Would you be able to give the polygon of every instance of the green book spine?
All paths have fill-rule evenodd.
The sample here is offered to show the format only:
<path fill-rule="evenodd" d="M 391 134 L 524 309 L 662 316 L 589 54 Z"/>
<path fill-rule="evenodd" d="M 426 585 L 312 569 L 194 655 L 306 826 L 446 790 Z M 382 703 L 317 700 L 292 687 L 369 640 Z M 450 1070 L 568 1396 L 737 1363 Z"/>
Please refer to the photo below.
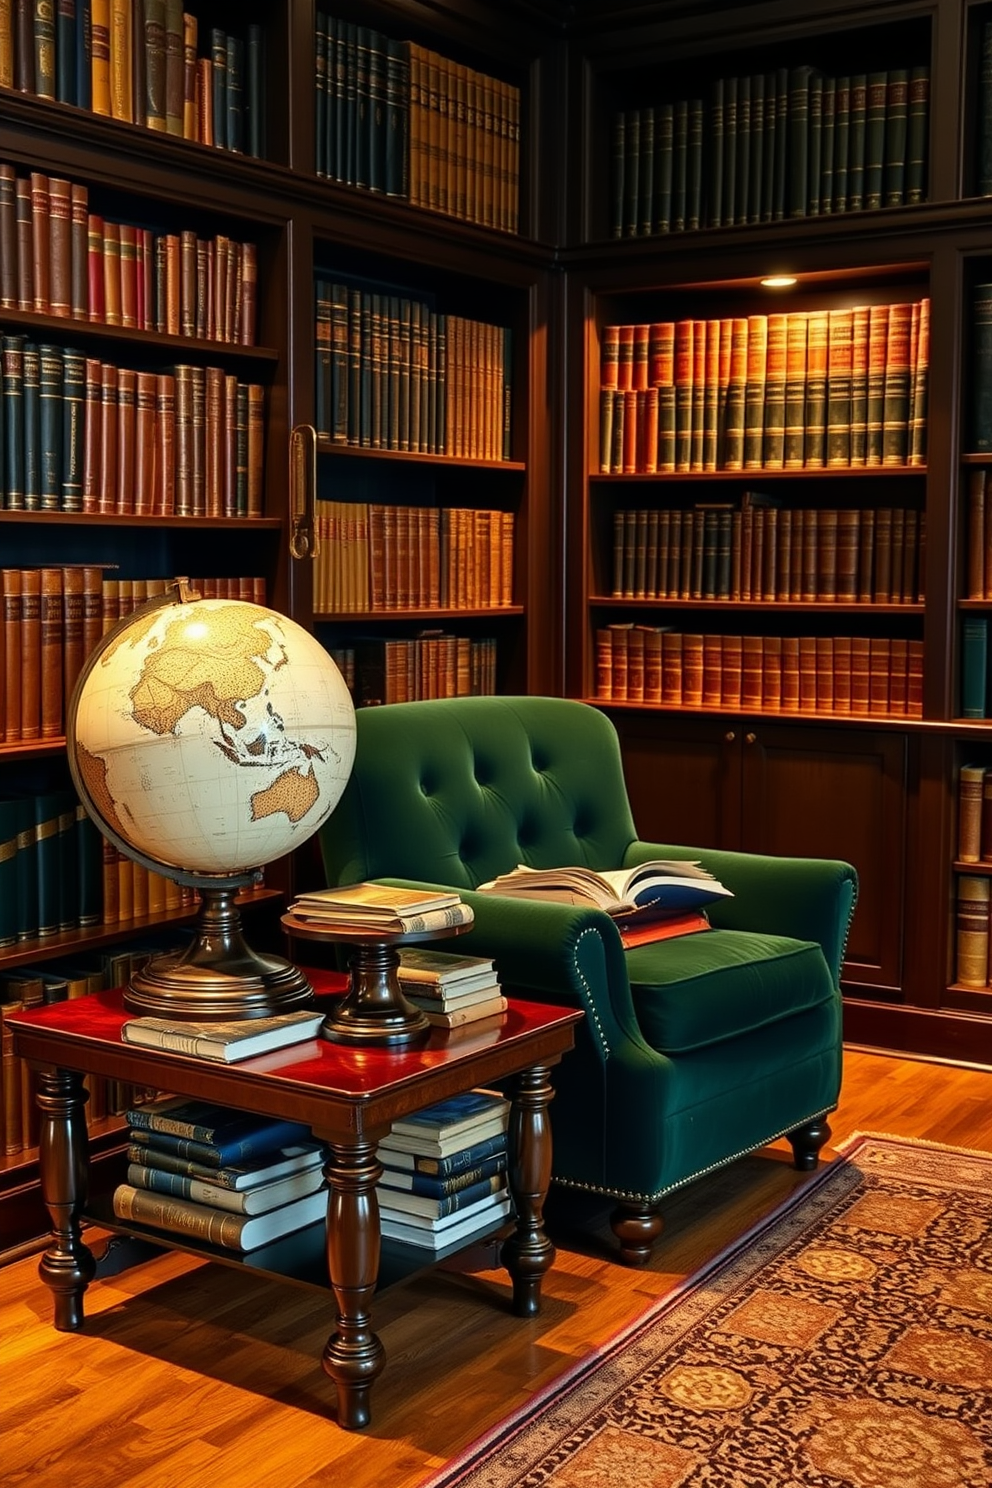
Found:
<path fill-rule="evenodd" d="M 315 284 L 315 377 L 314 422 L 318 437 L 331 439 L 330 369 L 331 349 L 331 285 L 319 280 Z"/>
<path fill-rule="evenodd" d="M 265 54 L 264 35 L 261 25 L 251 22 L 247 28 L 247 36 L 245 52 L 245 85 L 244 104 L 245 152 L 253 158 L 264 159 L 266 149 L 265 112 Z"/>
<path fill-rule="evenodd" d="M 166 58 L 165 0 L 145 0 L 144 23 L 144 37 L 138 39 L 143 45 L 145 60 L 145 123 L 148 128 L 161 132 L 167 131 L 166 80 L 167 67 Z"/>
<path fill-rule="evenodd" d="M 56 29 L 54 0 L 34 0 L 33 17 L 34 52 L 34 92 L 40 97 L 55 100 L 57 92 L 55 51 Z"/>
<path fill-rule="evenodd" d="M 750 316 L 748 320 L 743 455 L 744 469 L 761 469 L 763 461 L 765 404 L 768 344 L 768 316 Z"/>
<path fill-rule="evenodd" d="M 56 38 L 55 45 L 57 78 L 56 83 L 56 95 L 60 102 L 76 105 L 76 88 L 77 65 L 76 56 L 76 0 L 57 0 L 56 11 Z"/>
<path fill-rule="evenodd" d="M 750 154 L 748 178 L 748 192 L 747 221 L 751 223 L 760 221 L 762 212 L 764 157 L 765 113 L 765 76 L 759 73 L 750 78 Z"/>
<path fill-rule="evenodd" d="M 885 163 L 883 187 L 883 206 L 901 206 L 905 199 L 908 123 L 909 74 L 907 68 L 898 68 L 889 70 L 886 101 L 885 142 Z"/>
<path fill-rule="evenodd" d="M 328 123 L 331 133 L 331 148 L 328 164 L 333 179 L 342 182 L 346 181 L 348 168 L 347 136 L 348 108 L 348 69 L 347 22 L 329 17 L 328 30 L 329 102 L 332 116 Z"/>
<path fill-rule="evenodd" d="M 762 171 L 761 221 L 771 221 L 774 214 L 774 199 L 779 127 L 778 77 L 776 72 L 772 71 L 765 74 L 764 92 L 765 96 L 765 114 Z"/>
<path fill-rule="evenodd" d="M 658 469 L 662 472 L 671 472 L 675 471 L 676 447 L 676 390 L 674 385 L 670 384 L 659 388 L 659 444 Z"/>
<path fill-rule="evenodd" d="M 686 230 L 698 230 L 702 221 L 702 188 L 704 136 L 704 107 L 702 98 L 689 99 L 688 114 L 687 168 L 686 197 Z"/>
<path fill-rule="evenodd" d="M 733 224 L 736 216 L 736 187 L 738 108 L 739 79 L 735 75 L 724 80 L 723 147 L 722 197 L 722 222 L 726 225 Z"/>
<path fill-rule="evenodd" d="M 802 469 L 804 464 L 807 318 L 801 311 L 789 314 L 786 339 L 786 375 L 784 393 L 784 467 L 788 469 Z"/>
<path fill-rule="evenodd" d="M 672 231 L 684 231 L 686 226 L 689 132 L 689 100 L 679 100 L 674 107 L 673 176 L 671 218 Z"/>
<path fill-rule="evenodd" d="M 639 236 L 651 235 L 654 220 L 655 134 L 654 109 L 648 106 L 641 111 L 639 170 L 637 195 L 639 211 L 637 232 Z"/>
<path fill-rule="evenodd" d="M 386 131 L 385 154 L 385 193 L 391 196 L 406 197 L 408 190 L 409 86 L 409 43 L 388 38 L 386 42 Z"/>
<path fill-rule="evenodd" d="M 624 144 L 622 230 L 622 237 L 636 236 L 639 218 L 638 188 L 639 182 L 640 128 L 640 111 L 635 109 L 626 112 L 624 131 Z"/>
<path fill-rule="evenodd" d="M 850 414 L 850 464 L 856 466 L 865 466 L 867 459 L 867 381 L 869 326 L 869 308 L 861 306 L 854 309 L 852 317 L 852 348 Z"/>
<path fill-rule="evenodd" d="M 850 464 L 852 337 L 852 311 L 848 309 L 829 312 L 826 414 L 826 463 L 828 467 L 847 468 Z"/>
<path fill-rule="evenodd" d="M 58 821 L 59 919 L 59 933 L 69 933 L 79 926 L 79 902 L 78 855 L 76 839 L 78 802 L 72 792 L 61 793 L 61 808 Z M 51 1000 L 48 993 L 45 1000 Z"/>
<path fill-rule="evenodd" d="M 992 282 L 976 286 L 972 299 L 973 345 L 971 391 L 972 421 L 971 450 L 980 453 L 992 452 Z"/>
<path fill-rule="evenodd" d="M 35 803 L 33 797 L 26 797 L 19 803 L 21 808 L 17 842 L 18 881 L 17 886 L 17 941 L 36 939 L 39 929 L 39 916 L 38 847 L 35 823 Z"/>
<path fill-rule="evenodd" d="M 210 35 L 211 79 L 214 137 L 215 147 L 227 149 L 227 120 L 228 116 L 226 92 L 227 84 L 227 34 L 219 28 L 212 28 Z"/>
<path fill-rule="evenodd" d="M 888 74 L 882 71 L 868 73 L 866 99 L 863 206 L 867 210 L 874 210 L 882 206 L 886 143 L 886 115 L 888 91 Z"/>
<path fill-rule="evenodd" d="M 347 443 L 357 445 L 361 444 L 360 416 L 361 408 L 361 370 L 362 329 L 361 325 L 362 295 L 359 289 L 351 287 L 348 291 L 348 385 L 347 408 Z"/>
<path fill-rule="evenodd" d="M 25 505 L 24 492 L 24 408 L 23 385 L 23 353 L 26 338 L 22 335 L 4 335 L 2 339 L 3 359 L 3 411 L 5 428 L 4 507 L 9 510 L 23 510 Z"/>
<path fill-rule="evenodd" d="M 370 66 L 371 28 L 359 24 L 355 29 L 355 63 L 354 138 L 355 165 L 353 184 L 369 189 L 371 183 L 370 156 L 371 127 L 370 120 Z"/>
<path fill-rule="evenodd" d="M 724 138 L 724 103 L 725 81 L 721 77 L 712 83 L 709 114 L 709 155 L 707 191 L 708 223 L 713 227 L 722 225 L 723 160 Z"/>
<path fill-rule="evenodd" d="M 790 217 L 807 216 L 809 204 L 809 104 L 810 82 L 814 69 L 806 64 L 790 69 L 788 86 L 788 213 Z"/>
<path fill-rule="evenodd" d="M 735 222 L 739 224 L 748 222 L 750 201 L 751 128 L 751 76 L 745 75 L 738 78 L 737 95 L 737 118 L 735 164 Z"/>
<path fill-rule="evenodd" d="M 672 198 L 674 174 L 674 106 L 669 103 L 657 107 L 655 114 L 655 163 L 656 175 L 654 193 L 654 232 L 659 234 L 668 233 L 672 228 Z"/>
<path fill-rule="evenodd" d="M 315 126 L 315 173 L 322 177 L 327 177 L 327 104 L 328 100 L 327 61 L 328 40 L 327 31 L 327 16 L 318 10 L 315 17 L 314 92 Z"/>
<path fill-rule="evenodd" d="M 850 104 L 850 123 L 848 145 L 848 178 L 847 209 L 851 211 L 863 210 L 864 204 L 864 190 L 866 135 L 867 81 L 866 74 L 858 74 L 851 77 Z"/>
<path fill-rule="evenodd" d="M 75 20 L 76 24 L 76 87 L 74 101 L 78 107 L 88 110 L 92 108 L 92 15 L 91 0 L 76 0 Z"/>
<path fill-rule="evenodd" d="M 611 198 L 610 232 L 612 237 L 619 238 L 623 236 L 625 212 L 625 200 L 627 188 L 626 175 L 626 114 L 622 111 L 615 111 L 611 139 Z"/>
<path fill-rule="evenodd" d="M 62 925 L 62 878 L 63 874 L 61 820 L 70 803 L 74 817 L 75 799 L 64 792 L 41 793 L 33 798 L 33 824 L 36 846 L 35 856 L 37 881 L 38 938 L 46 938 L 58 934 Z"/>
<path fill-rule="evenodd" d="M 836 123 L 836 98 L 837 80 L 832 77 L 823 79 L 822 114 L 822 135 L 820 181 L 819 193 L 821 214 L 830 214 L 834 209 L 833 203 L 834 185 L 834 150 Z"/>
<path fill-rule="evenodd" d="M 851 81 L 849 77 L 839 77 L 836 84 L 833 175 L 833 211 L 839 213 L 848 211 L 848 177 Z"/>
<path fill-rule="evenodd" d="M 823 468 L 826 460 L 827 373 L 829 340 L 827 314 L 818 312 L 810 315 L 808 320 L 806 402 L 804 452 L 804 468 Z"/>
<path fill-rule="evenodd" d="M 987 683 L 987 617 L 979 615 L 965 615 L 961 630 L 961 717 L 979 719 L 986 717 Z"/>
<path fill-rule="evenodd" d="M 26 510 L 39 510 L 41 502 L 40 357 L 37 344 L 25 340 L 23 352 L 23 422 L 24 452 L 24 506 Z"/>
<path fill-rule="evenodd" d="M 788 317 L 783 314 L 768 315 L 766 380 L 765 385 L 762 466 L 767 469 L 782 469 L 784 465 L 785 425 L 785 394 L 786 386 Z"/>
<path fill-rule="evenodd" d="M 61 347 L 43 344 L 38 347 L 39 366 L 39 509 L 57 512 L 61 505 L 63 466 L 63 394 L 64 371 Z"/>
<path fill-rule="evenodd" d="M 329 414 L 328 433 L 333 443 L 344 444 L 348 443 L 349 367 L 348 289 L 341 284 L 332 284 L 329 289 L 330 299 L 330 347 L 328 396 L 329 400 Z"/>
<path fill-rule="evenodd" d="M 905 188 L 905 200 L 907 204 L 916 204 L 926 199 L 926 172 L 928 152 L 929 112 L 929 69 L 925 65 L 911 68 L 909 77 Z M 988 189 L 978 194 L 992 194 L 992 144 L 989 145 Z M 992 109 L 992 98 L 988 105 Z"/>
<path fill-rule="evenodd" d="M 227 37 L 226 58 L 225 98 L 227 115 L 226 128 L 227 150 L 239 153 L 244 153 L 244 40 L 239 36 L 231 35 Z"/>
<path fill-rule="evenodd" d="M 385 180 L 387 84 L 386 39 L 376 28 L 369 28 L 368 170 L 369 187 L 374 192 L 382 194 L 385 190 Z"/>
<path fill-rule="evenodd" d="M 513 388 L 512 331 L 508 327 L 502 329 L 503 347 L 502 359 L 503 399 L 502 458 L 509 461 L 512 457 L 512 400 Z"/>
<path fill-rule="evenodd" d="M 821 181 L 823 146 L 823 77 L 815 72 L 810 78 L 808 100 L 809 120 L 808 124 L 809 138 L 807 184 L 809 215 L 819 215 L 821 211 Z"/>
<path fill-rule="evenodd" d="M 371 446 L 372 424 L 372 395 L 373 373 L 372 350 L 372 297 L 370 291 L 361 291 L 360 328 L 360 380 L 359 443 L 366 448 Z M 409 350 L 407 356 L 409 362 Z"/>

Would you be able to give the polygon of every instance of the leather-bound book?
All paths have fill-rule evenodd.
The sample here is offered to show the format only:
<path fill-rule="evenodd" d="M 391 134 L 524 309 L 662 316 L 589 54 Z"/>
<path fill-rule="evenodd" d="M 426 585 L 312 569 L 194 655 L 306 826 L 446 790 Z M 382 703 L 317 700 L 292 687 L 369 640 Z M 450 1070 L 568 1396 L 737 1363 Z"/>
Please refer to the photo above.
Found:
<path fill-rule="evenodd" d="M 986 771 L 982 765 L 970 764 L 961 767 L 958 776 L 957 807 L 958 832 L 957 843 L 957 859 L 962 862 L 976 863 L 982 860 L 983 830 L 986 809 L 984 786 Z M 989 831 L 988 838 L 990 861 L 992 861 L 992 784 L 990 784 L 987 810 Z"/>
<path fill-rule="evenodd" d="M 42 343 L 38 348 L 39 382 L 39 493 L 38 506 L 40 510 L 57 511 L 61 509 L 63 470 L 63 415 L 64 363 L 61 347 Z"/>
<path fill-rule="evenodd" d="M 120 223 L 118 229 L 119 249 L 120 303 L 121 325 L 130 328 L 137 328 L 139 324 L 138 315 L 138 278 L 137 229 L 133 224 Z"/>
<path fill-rule="evenodd" d="M 102 364 L 96 358 L 86 358 L 84 376 L 82 495 L 82 511 L 93 513 L 98 512 L 102 477 Z"/>
<path fill-rule="evenodd" d="M 855 306 L 852 312 L 851 382 L 850 389 L 850 462 L 852 466 L 863 467 L 867 462 L 867 409 L 870 306 Z"/>
<path fill-rule="evenodd" d="M 0 308 L 18 308 L 18 247 L 16 174 L 13 166 L 0 161 Z"/>
<path fill-rule="evenodd" d="M 0 591 L 2 606 L 5 694 L 4 723 L 3 739 L 7 743 L 16 743 L 22 739 L 22 655 L 21 605 L 22 571 L 18 568 L 2 568 L 0 572 Z"/>
<path fill-rule="evenodd" d="M 30 308 L 39 313 L 51 313 L 51 235 L 49 178 L 41 172 L 33 171 L 30 177 L 31 220 L 32 224 L 32 303 Z"/>
<path fill-rule="evenodd" d="M 111 115 L 116 119 L 126 122 L 134 122 L 133 74 L 134 70 L 133 47 L 133 11 L 131 0 L 109 0 L 109 70 Z"/>
<path fill-rule="evenodd" d="M 205 368 L 205 514 L 209 516 L 223 516 L 224 510 L 224 369 L 212 366 Z"/>
<path fill-rule="evenodd" d="M 23 502 L 25 510 L 39 510 L 41 505 L 41 381 L 39 348 L 33 341 L 24 340 L 22 356 L 23 378 Z"/>
<path fill-rule="evenodd" d="M 45 566 L 40 569 L 40 637 L 39 658 L 40 680 L 40 737 L 47 739 L 57 738 L 63 733 L 63 707 L 64 689 L 63 666 L 63 619 L 62 568 Z"/>
<path fill-rule="evenodd" d="M 781 708 L 783 712 L 796 712 L 800 711 L 801 695 L 801 670 L 799 637 L 785 635 L 782 639 L 781 675 Z"/>
<path fill-rule="evenodd" d="M 20 740 L 27 741 L 38 739 L 41 734 L 41 570 L 35 566 L 20 570 L 20 636 L 21 656 L 20 679 Z M 8 673 L 8 693 L 10 690 L 10 679 Z"/>
<path fill-rule="evenodd" d="M 807 325 L 807 363 L 804 468 L 823 468 L 826 462 L 826 438 L 829 320 L 828 311 L 816 311 L 809 314 Z"/>
<path fill-rule="evenodd" d="M 817 708 L 817 637 L 802 634 L 799 638 L 798 652 L 799 666 L 799 707 L 802 712 L 815 712 Z"/>
<path fill-rule="evenodd" d="M 764 657 L 763 638 L 759 635 L 744 635 L 742 639 L 742 679 L 741 702 L 742 708 L 758 710 L 762 708 L 764 689 L 763 673 Z"/>
<path fill-rule="evenodd" d="M 69 286 L 70 314 L 73 319 L 84 321 L 89 320 L 88 201 L 88 191 L 85 185 L 73 182 L 70 187 L 70 253 Z"/>
<path fill-rule="evenodd" d="M 137 515 L 151 515 L 155 509 L 156 453 L 156 412 L 157 378 L 154 372 L 140 371 L 136 374 L 135 391 L 133 509 Z"/>
<path fill-rule="evenodd" d="M 893 637 L 890 643 L 888 711 L 891 716 L 905 716 L 907 712 L 908 688 L 908 642 L 906 638 Z"/>
<path fill-rule="evenodd" d="M 154 511 L 156 515 L 172 515 L 176 509 L 176 380 L 171 373 L 156 374 L 156 431 L 155 490 Z"/>
<path fill-rule="evenodd" d="M 762 683 L 761 706 L 764 712 L 780 712 L 782 708 L 782 672 L 783 668 L 782 645 L 782 637 L 775 635 L 762 636 Z"/>
<path fill-rule="evenodd" d="M 107 325 L 122 326 L 121 246 L 120 226 L 117 222 L 103 221 L 103 282 L 104 288 L 103 319 Z"/>
<path fill-rule="evenodd" d="M 196 16 L 183 10 L 182 15 L 183 76 L 183 93 L 182 136 L 189 140 L 196 140 L 199 136 L 197 73 L 198 67 L 197 47 L 198 41 L 198 22 Z"/>
<path fill-rule="evenodd" d="M 109 514 L 115 512 L 118 492 L 117 485 L 118 463 L 118 368 L 112 364 L 104 363 L 101 368 L 100 472 L 100 483 L 98 503 L 99 512 Z"/>
<path fill-rule="evenodd" d="M 829 311 L 828 328 L 826 462 L 828 467 L 849 468 L 851 461 L 851 445 L 850 440 L 853 313 L 849 308 Z"/>
<path fill-rule="evenodd" d="M 890 702 L 891 641 L 887 637 L 871 637 L 869 651 L 869 711 L 872 715 L 885 716 L 889 714 Z"/>
<path fill-rule="evenodd" d="M 175 371 L 175 508 L 177 515 L 190 516 L 194 513 L 193 491 L 194 443 L 193 404 L 193 368 L 187 364 L 176 364 Z"/>
<path fill-rule="evenodd" d="M 816 708 L 819 713 L 832 714 L 834 710 L 834 661 L 832 636 L 817 636 L 815 640 L 816 700 Z"/>
<path fill-rule="evenodd" d="M 983 876 L 961 873 L 957 879 L 956 934 L 956 981 L 964 987 L 983 988 L 988 985 L 989 949 L 990 878 Z"/>
<path fill-rule="evenodd" d="M 889 306 L 889 314 L 883 397 L 882 465 L 901 465 L 908 462 L 908 429 L 910 409 L 910 333 L 913 316 L 913 304 L 900 303 Z"/>
<path fill-rule="evenodd" d="M 783 463 L 785 469 L 802 469 L 804 464 L 807 340 L 808 318 L 804 312 L 792 312 L 787 316 L 784 409 Z"/>
<path fill-rule="evenodd" d="M 106 293 L 104 263 L 104 222 L 102 217 L 96 214 L 90 213 L 87 218 L 87 283 L 88 317 L 91 322 L 102 323 L 106 320 Z"/>
<path fill-rule="evenodd" d="M 833 641 L 833 709 L 835 713 L 845 715 L 851 713 L 851 673 L 852 655 L 851 636 L 834 636 Z"/>
<path fill-rule="evenodd" d="M 52 315 L 63 318 L 70 318 L 72 311 L 72 186 L 66 178 L 50 177 L 48 181 L 49 310 Z M 41 240 L 36 237 L 39 252 L 41 252 Z"/>
<path fill-rule="evenodd" d="M 35 309 L 34 298 L 34 226 L 32 206 L 32 185 L 30 177 L 16 177 L 15 182 L 15 217 L 17 252 L 17 308 L 29 311 Z"/>
<path fill-rule="evenodd" d="M 789 317 L 784 314 L 772 314 L 767 317 L 767 352 L 762 465 L 767 469 L 783 469 L 785 462 L 785 411 Z"/>
<path fill-rule="evenodd" d="M 61 621 L 62 655 L 60 669 L 65 700 L 70 698 L 84 660 L 83 613 L 84 571 L 82 565 L 70 564 L 61 569 Z"/>

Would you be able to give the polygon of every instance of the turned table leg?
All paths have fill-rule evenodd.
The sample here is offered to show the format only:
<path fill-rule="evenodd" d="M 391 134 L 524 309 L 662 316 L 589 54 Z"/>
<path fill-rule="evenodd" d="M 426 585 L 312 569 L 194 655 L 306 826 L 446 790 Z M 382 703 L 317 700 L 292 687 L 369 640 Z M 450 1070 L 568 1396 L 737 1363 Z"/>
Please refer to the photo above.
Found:
<path fill-rule="evenodd" d="M 376 1143 L 363 1142 L 347 1147 L 330 1143 L 331 1157 L 324 1170 L 328 1186 L 327 1252 L 329 1275 L 337 1305 L 336 1330 L 326 1342 L 321 1365 L 337 1386 L 339 1425 L 352 1431 L 369 1425 L 371 1386 L 385 1364 L 385 1349 L 371 1327 L 371 1303 L 378 1277 L 380 1249 L 379 1217 L 375 1186 L 383 1170 L 375 1155 Z"/>
<path fill-rule="evenodd" d="M 52 1219 L 51 1241 L 39 1264 L 39 1274 L 54 1296 L 54 1326 L 61 1331 L 77 1331 L 84 1322 L 83 1295 L 95 1271 L 94 1257 L 81 1238 L 81 1217 L 87 1195 L 89 1162 L 85 1107 L 88 1096 L 81 1073 L 59 1069 L 39 1071 L 37 1102 L 40 1109 L 39 1158 L 41 1192 Z"/>
<path fill-rule="evenodd" d="M 513 1310 L 519 1316 L 534 1316 L 540 1311 L 542 1278 L 553 1262 L 556 1250 L 543 1229 L 543 1209 L 551 1177 L 552 1143 L 548 1109 L 553 1093 L 547 1067 L 535 1066 L 515 1078 L 509 1124 L 509 1185 L 517 1216 L 516 1231 L 502 1244 L 501 1259 L 513 1279 Z"/>

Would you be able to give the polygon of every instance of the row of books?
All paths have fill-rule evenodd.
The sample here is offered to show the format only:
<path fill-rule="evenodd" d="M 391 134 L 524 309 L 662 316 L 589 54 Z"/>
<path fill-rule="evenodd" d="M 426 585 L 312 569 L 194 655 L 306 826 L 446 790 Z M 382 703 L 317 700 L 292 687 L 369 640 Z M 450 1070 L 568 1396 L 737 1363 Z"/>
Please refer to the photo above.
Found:
<path fill-rule="evenodd" d="M 257 272 L 257 245 L 225 237 L 201 238 L 192 229 L 160 234 L 134 224 L 114 221 L 90 212 L 88 186 L 35 171 L 19 177 L 14 166 L 0 161 L 0 306 L 76 320 L 253 346 L 255 339 Z"/>
<path fill-rule="evenodd" d="M 314 568 L 314 606 L 318 614 L 444 608 L 465 609 L 498 608 L 513 604 L 514 515 L 498 510 L 395 505 L 378 503 L 318 501 L 315 527 L 320 545 Z"/>
<path fill-rule="evenodd" d="M 493 460 L 509 459 L 512 361 L 509 329 L 437 311 L 425 300 L 319 279 L 316 285 L 316 417 L 318 434 L 334 443 L 388 450 Z"/>
<path fill-rule="evenodd" d="M 99 565 L 72 565 L 0 569 L 0 742 L 10 744 L 62 737 L 65 731 L 64 711 L 82 666 L 103 635 L 145 600 L 167 593 L 167 579 L 105 577 Z M 230 598 L 265 604 L 265 583 L 261 577 L 244 576 L 237 579 L 221 578 L 196 579 L 197 592 L 208 598 Z"/>
<path fill-rule="evenodd" d="M 247 1114 L 208 1103 L 168 1097 L 126 1111 L 129 1130 L 127 1181 L 116 1188 L 113 1198 L 114 1214 L 120 1219 L 246 1254 L 309 1225 L 324 1225 L 328 1197 L 323 1178 L 324 1151 L 307 1126 L 295 1122 Z"/>
<path fill-rule="evenodd" d="M 990 675 L 989 616 L 982 614 L 965 613 L 961 624 L 960 685 L 961 717 L 979 719 L 992 716 L 992 679 Z"/>
<path fill-rule="evenodd" d="M 517 88 L 414 43 L 391 38 L 375 29 L 316 12 L 315 81 L 316 173 L 332 180 L 407 199 L 421 207 L 499 230 L 516 232 L 518 219 L 520 96 Z"/>
<path fill-rule="evenodd" d="M 613 597 L 808 602 L 915 603 L 923 600 L 925 514 L 911 508 L 794 508 L 764 505 L 759 493 L 746 493 L 740 510 L 728 503 L 706 503 L 687 510 L 647 508 L 615 510 L 612 558 Z"/>
<path fill-rule="evenodd" d="M 170 371 L 138 371 L 87 357 L 81 350 L 30 341 L 21 333 L 2 336 L 2 374 L 0 378 L 0 474 L 3 509 L 91 512 L 124 515 L 261 516 L 264 449 L 264 390 L 261 384 L 243 382 L 222 368 L 178 364 Z"/>
<path fill-rule="evenodd" d="M 980 990 L 992 986 L 992 966 L 990 962 L 990 920 L 992 880 L 988 876 L 962 873 L 957 878 L 956 925 L 956 982 L 963 987 Z"/>
<path fill-rule="evenodd" d="M 992 863 L 992 770 L 987 765 L 971 763 L 961 766 L 958 777 L 958 831 L 957 858 L 961 863 Z"/>
<path fill-rule="evenodd" d="M 923 64 L 834 77 L 806 64 L 714 80 L 708 101 L 698 97 L 616 112 L 613 124 L 612 235 L 630 237 L 914 204 L 926 199 L 929 93 L 929 68 Z"/>
<path fill-rule="evenodd" d="M 835 636 L 767 636 L 684 633 L 629 623 L 599 627 L 596 632 L 596 697 L 602 701 L 651 703 L 674 707 L 753 708 L 767 712 L 922 717 L 922 642 L 898 638 Z"/>
<path fill-rule="evenodd" d="M 50 1004 L 124 985 L 152 954 L 181 945 L 181 933 L 159 939 L 155 944 L 124 946 L 102 951 L 85 952 L 0 974 L 0 1150 L 9 1157 L 38 1146 L 39 1114 L 35 1099 L 37 1079 L 25 1061 L 14 1053 L 12 1032 L 6 1014 Z M 122 1115 L 126 1108 L 156 1097 L 160 1093 L 113 1079 L 88 1074 L 84 1079 L 88 1095 L 84 1114 L 89 1127 L 109 1116 Z"/>
<path fill-rule="evenodd" d="M 197 16 L 183 11 L 181 0 L 63 0 L 58 4 L 16 4 L 0 8 L 0 85 L 65 103 L 171 135 L 260 157 L 264 154 L 264 48 L 261 26 L 248 24 L 244 33 L 229 34 L 219 28 L 211 28 L 207 53 L 201 56 Z"/>
<path fill-rule="evenodd" d="M 495 638 L 477 638 L 451 634 L 438 630 L 407 638 L 368 638 L 353 645 L 329 648 L 356 705 L 365 706 L 442 697 L 492 695 L 496 693 L 497 644 Z"/>
<path fill-rule="evenodd" d="M 929 347 L 929 298 L 914 301 L 817 311 L 604 327 L 601 348 L 600 471 L 613 474 L 762 469 L 797 469 L 924 465 Z"/>

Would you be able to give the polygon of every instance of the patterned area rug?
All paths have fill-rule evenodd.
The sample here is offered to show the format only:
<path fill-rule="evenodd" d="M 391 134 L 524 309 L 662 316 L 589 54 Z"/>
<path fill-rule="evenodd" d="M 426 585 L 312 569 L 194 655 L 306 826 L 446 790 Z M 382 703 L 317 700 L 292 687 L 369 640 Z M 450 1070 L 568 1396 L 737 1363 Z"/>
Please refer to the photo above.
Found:
<path fill-rule="evenodd" d="M 992 1483 L 992 1156 L 901 1139 L 859 1134 L 786 1206 L 589 1359 L 429 1480 L 424 1488 L 743 1488 L 986 1488 Z"/>

